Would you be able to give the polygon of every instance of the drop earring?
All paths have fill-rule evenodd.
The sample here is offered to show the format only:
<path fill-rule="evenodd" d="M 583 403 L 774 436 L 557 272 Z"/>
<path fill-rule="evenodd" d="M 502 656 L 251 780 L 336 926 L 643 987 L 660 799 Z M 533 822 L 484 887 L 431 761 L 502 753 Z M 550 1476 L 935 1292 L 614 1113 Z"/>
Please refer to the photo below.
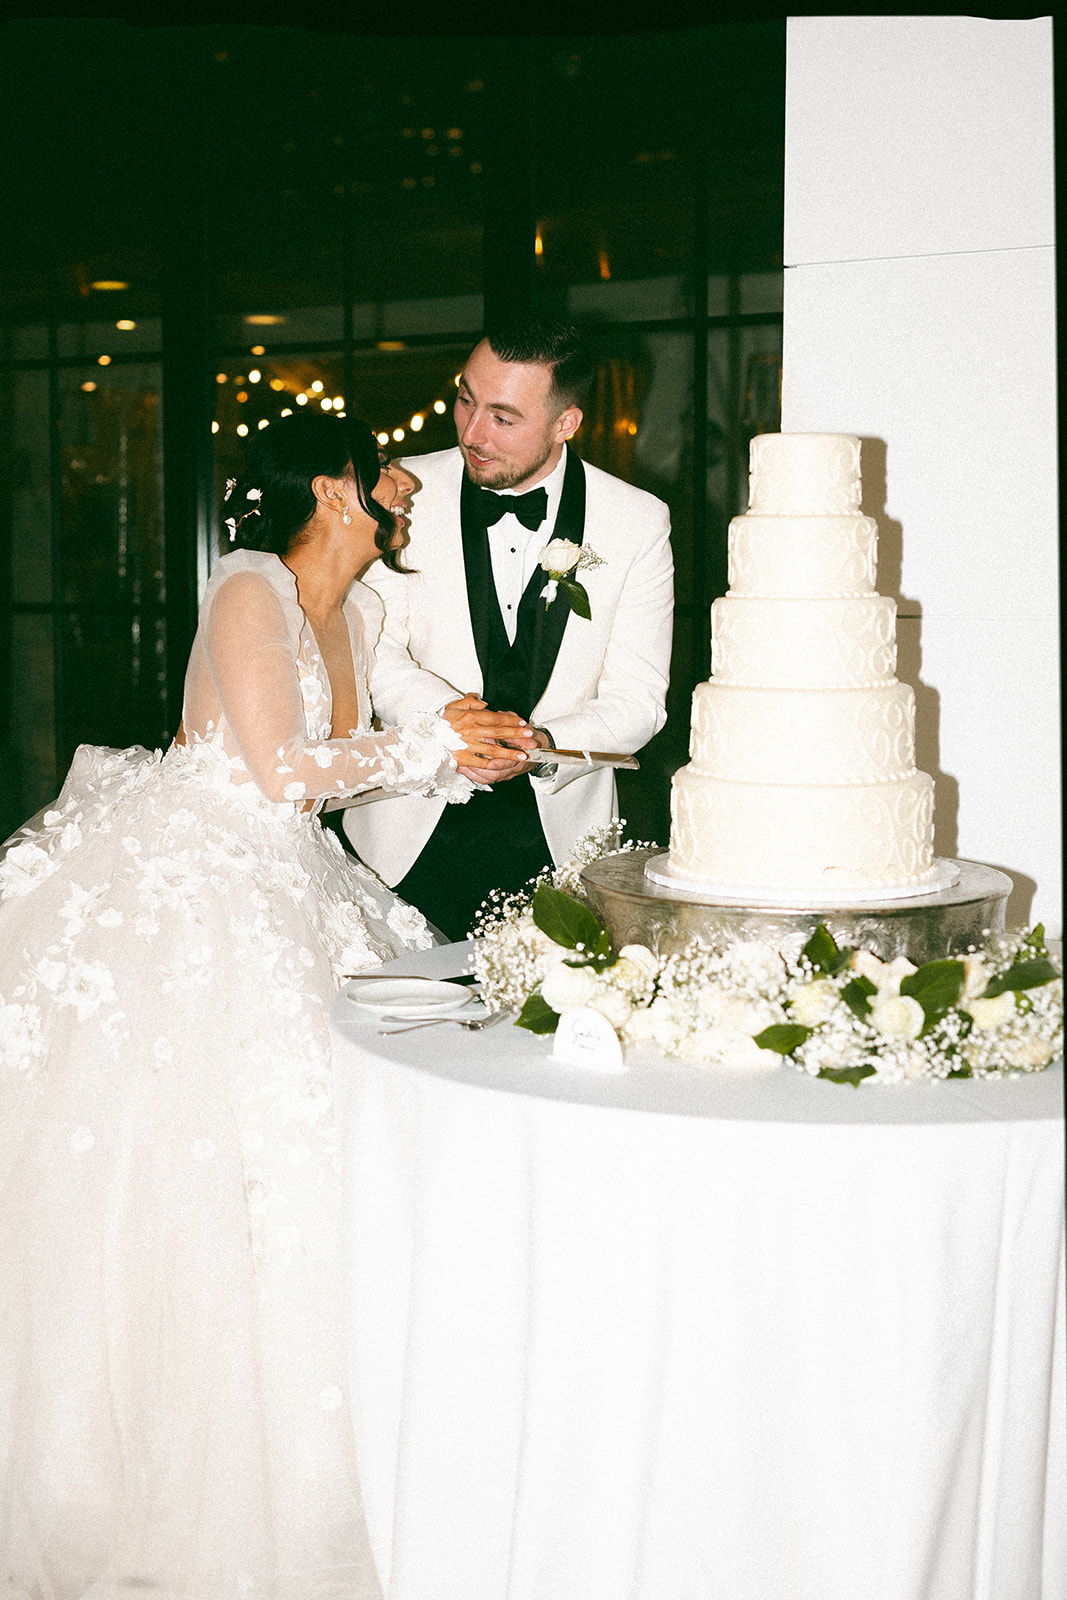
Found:
<path fill-rule="evenodd" d="M 347 504 L 347 502 L 342 502 L 342 523 L 346 526 L 350 526 L 352 521 Z"/>

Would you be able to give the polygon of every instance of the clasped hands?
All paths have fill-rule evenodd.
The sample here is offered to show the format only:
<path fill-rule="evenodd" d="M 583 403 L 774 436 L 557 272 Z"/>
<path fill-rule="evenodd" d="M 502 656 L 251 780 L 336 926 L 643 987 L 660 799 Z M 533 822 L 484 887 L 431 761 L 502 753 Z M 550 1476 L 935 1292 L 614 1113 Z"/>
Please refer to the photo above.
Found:
<path fill-rule="evenodd" d="M 510 750 L 525 752 L 551 748 L 551 742 L 543 730 L 536 729 L 515 713 L 490 711 L 485 701 L 473 694 L 467 694 L 445 706 L 440 713 L 464 740 L 465 750 L 458 753 L 459 771 L 476 783 L 484 785 L 508 780 L 529 769 L 530 764 L 524 755 L 517 756 L 506 754 Z"/>

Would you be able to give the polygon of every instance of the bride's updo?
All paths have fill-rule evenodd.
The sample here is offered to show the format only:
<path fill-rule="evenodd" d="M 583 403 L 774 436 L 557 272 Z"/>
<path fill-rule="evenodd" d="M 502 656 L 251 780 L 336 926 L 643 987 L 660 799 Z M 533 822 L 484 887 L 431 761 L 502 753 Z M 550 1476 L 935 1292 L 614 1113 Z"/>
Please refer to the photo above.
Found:
<path fill-rule="evenodd" d="M 378 444 L 366 422 L 314 412 L 280 419 L 256 434 L 248 443 L 241 477 L 229 481 L 223 512 L 222 550 L 243 548 L 268 552 L 284 557 L 299 540 L 317 505 L 311 485 L 317 476 L 342 478 L 351 473 L 356 482 L 358 503 L 379 525 L 374 538 L 384 564 L 397 571 L 405 571 L 393 546 L 396 530 L 395 516 L 371 496 L 382 472 Z"/>

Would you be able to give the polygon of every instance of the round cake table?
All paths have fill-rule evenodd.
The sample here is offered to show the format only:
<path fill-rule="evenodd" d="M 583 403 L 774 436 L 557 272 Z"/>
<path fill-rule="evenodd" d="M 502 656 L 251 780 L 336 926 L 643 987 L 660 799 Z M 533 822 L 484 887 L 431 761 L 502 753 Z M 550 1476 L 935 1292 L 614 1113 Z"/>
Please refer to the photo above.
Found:
<path fill-rule="evenodd" d="M 441 1025 L 385 1039 L 341 993 L 331 1015 L 344 1153 L 354 1408 L 370 1535 L 387 1600 L 1062 1600 L 1065 1592 L 1064 1189 L 1062 1068 L 1025 1078 L 856 1089 L 808 1079 L 788 1066 L 764 1078 L 716 1077 L 641 1051 L 614 1077 L 553 1063 L 547 1042 L 505 1024 L 477 1035 Z M 466 946 L 449 946 L 392 964 L 397 971 L 450 975 L 462 971 Z"/>

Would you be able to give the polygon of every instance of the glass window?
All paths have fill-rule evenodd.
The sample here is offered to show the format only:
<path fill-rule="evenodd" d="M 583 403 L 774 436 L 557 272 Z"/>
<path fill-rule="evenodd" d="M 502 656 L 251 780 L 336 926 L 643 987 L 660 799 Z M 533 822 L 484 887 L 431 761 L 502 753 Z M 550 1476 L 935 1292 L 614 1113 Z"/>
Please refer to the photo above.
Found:
<path fill-rule="evenodd" d="M 52 542 L 51 519 L 52 501 L 48 372 L 44 371 L 12 371 L 0 378 L 4 401 L 11 537 L 11 596 L 16 602 L 29 603 L 47 601 L 51 598 Z"/>
<path fill-rule="evenodd" d="M 60 506 L 61 593 L 65 601 L 78 604 L 162 603 L 164 591 L 160 369 L 155 364 L 65 369 L 59 374 Z"/>

